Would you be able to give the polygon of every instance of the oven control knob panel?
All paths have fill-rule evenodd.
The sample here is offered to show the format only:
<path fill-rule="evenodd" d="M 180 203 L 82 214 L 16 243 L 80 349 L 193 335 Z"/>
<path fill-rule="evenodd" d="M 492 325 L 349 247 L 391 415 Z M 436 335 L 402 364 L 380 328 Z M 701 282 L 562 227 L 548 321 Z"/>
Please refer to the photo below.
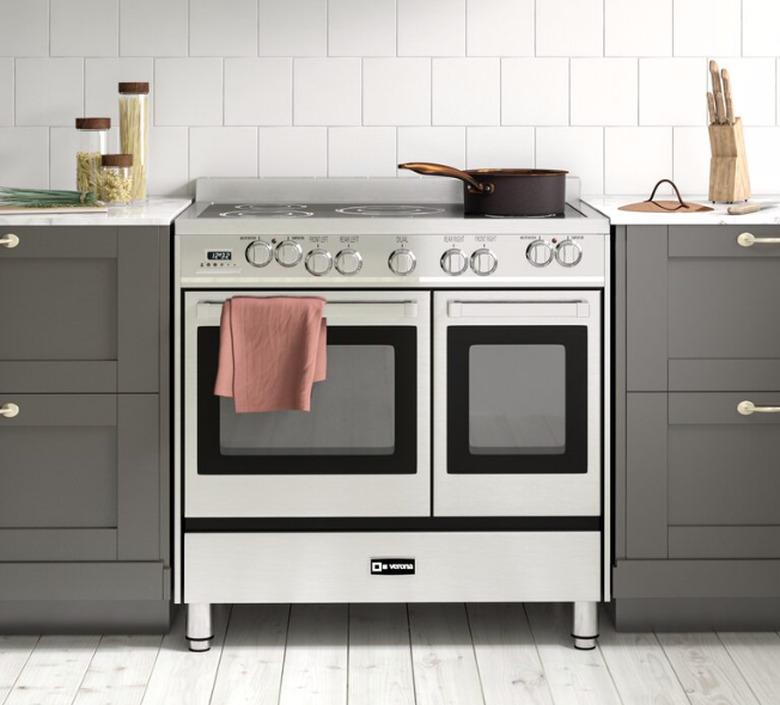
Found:
<path fill-rule="evenodd" d="M 325 249 L 317 247 L 311 250 L 307 255 L 305 261 L 306 270 L 311 274 L 315 276 L 324 276 L 330 271 L 333 265 L 333 261 L 330 252 Z"/>
<path fill-rule="evenodd" d="M 411 274 L 416 269 L 416 259 L 412 251 L 407 248 L 400 248 L 393 251 L 390 255 L 388 261 L 388 266 L 393 273 L 403 276 Z"/>
<path fill-rule="evenodd" d="M 548 265 L 552 261 L 553 255 L 553 249 L 548 243 L 541 239 L 537 239 L 530 243 L 526 250 L 526 258 L 534 267 L 543 267 Z"/>
<path fill-rule="evenodd" d="M 578 264 L 582 258 L 583 253 L 580 245 L 569 238 L 561 241 L 556 248 L 555 255 L 556 259 L 560 265 L 567 267 L 572 267 Z"/>
<path fill-rule="evenodd" d="M 363 265 L 363 261 L 359 252 L 352 248 L 345 248 L 338 252 L 336 256 L 335 263 L 336 270 L 343 275 L 350 276 L 355 274 L 360 271 Z"/>
<path fill-rule="evenodd" d="M 487 248 L 479 248 L 472 253 L 470 260 L 471 267 L 475 274 L 482 276 L 486 276 L 492 274 L 496 269 L 498 265 L 498 260 L 492 251 Z"/>
<path fill-rule="evenodd" d="M 299 244 L 291 240 L 286 240 L 279 243 L 275 249 L 275 257 L 277 262 L 284 267 L 293 267 L 301 261 L 302 257 L 302 250 Z"/>
<path fill-rule="evenodd" d="M 249 244 L 245 252 L 245 256 L 248 263 L 255 267 L 266 267 L 273 259 L 274 255 L 273 250 L 271 245 L 261 240 L 257 240 Z"/>
<path fill-rule="evenodd" d="M 451 248 L 444 252 L 441 258 L 440 262 L 442 270 L 449 275 L 456 276 L 462 274 L 468 269 L 469 263 L 466 254 L 461 250 L 457 248 Z"/>

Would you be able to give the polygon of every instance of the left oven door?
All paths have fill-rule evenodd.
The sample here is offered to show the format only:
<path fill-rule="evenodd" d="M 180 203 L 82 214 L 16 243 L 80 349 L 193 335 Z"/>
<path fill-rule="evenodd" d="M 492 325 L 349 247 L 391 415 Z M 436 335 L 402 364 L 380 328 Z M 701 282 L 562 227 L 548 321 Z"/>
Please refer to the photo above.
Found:
<path fill-rule="evenodd" d="M 424 516 L 430 515 L 430 294 L 423 292 L 354 292 L 189 291 L 184 293 L 184 518 L 377 517 Z M 218 363 L 221 309 L 224 301 L 232 296 L 319 296 L 326 299 L 328 349 L 327 380 L 314 384 L 311 412 L 291 411 L 235 414 L 232 399 L 216 397 L 213 392 Z"/>

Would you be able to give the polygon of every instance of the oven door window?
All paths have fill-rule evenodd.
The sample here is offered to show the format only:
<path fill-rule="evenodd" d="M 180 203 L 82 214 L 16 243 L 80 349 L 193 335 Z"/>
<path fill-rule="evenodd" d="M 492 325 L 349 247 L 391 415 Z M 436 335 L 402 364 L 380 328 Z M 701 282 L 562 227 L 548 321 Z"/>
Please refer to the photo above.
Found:
<path fill-rule="evenodd" d="M 587 326 L 528 326 L 506 327 L 478 326 L 453 326 L 448 329 L 448 473 L 585 473 L 587 468 Z"/>
<path fill-rule="evenodd" d="M 235 414 L 232 399 L 215 397 L 213 389 L 218 360 L 219 327 L 203 327 L 198 330 L 198 474 L 403 474 L 416 472 L 416 329 L 412 327 L 335 326 L 328 328 L 327 379 L 313 385 L 311 412 L 293 411 Z"/>

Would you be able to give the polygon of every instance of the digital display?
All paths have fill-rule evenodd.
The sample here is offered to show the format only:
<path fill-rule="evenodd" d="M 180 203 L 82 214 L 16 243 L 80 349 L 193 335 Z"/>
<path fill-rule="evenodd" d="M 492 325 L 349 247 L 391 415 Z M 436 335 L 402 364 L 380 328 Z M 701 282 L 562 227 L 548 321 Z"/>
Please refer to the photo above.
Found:
<path fill-rule="evenodd" d="M 228 261 L 232 260 L 232 250 L 207 250 L 206 254 L 207 260 L 212 261 Z"/>

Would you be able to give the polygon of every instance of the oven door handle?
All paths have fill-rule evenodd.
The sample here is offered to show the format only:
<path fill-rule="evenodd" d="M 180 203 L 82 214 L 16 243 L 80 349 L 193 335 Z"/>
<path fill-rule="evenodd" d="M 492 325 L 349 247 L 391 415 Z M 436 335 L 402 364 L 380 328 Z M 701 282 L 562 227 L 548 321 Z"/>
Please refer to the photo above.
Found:
<path fill-rule="evenodd" d="M 323 316 L 327 318 L 340 319 L 359 318 L 364 319 L 375 318 L 380 322 L 389 319 L 415 319 L 418 315 L 418 302 L 413 300 L 390 301 L 376 300 L 363 300 L 361 301 L 338 301 L 326 303 Z M 199 325 L 208 324 L 218 325 L 224 301 L 199 301 L 197 305 L 197 319 Z"/>
<path fill-rule="evenodd" d="M 485 318 L 588 318 L 590 314 L 590 307 L 588 302 L 577 300 L 569 301 L 454 301 L 448 301 L 447 312 L 450 318 L 470 317 Z"/>

